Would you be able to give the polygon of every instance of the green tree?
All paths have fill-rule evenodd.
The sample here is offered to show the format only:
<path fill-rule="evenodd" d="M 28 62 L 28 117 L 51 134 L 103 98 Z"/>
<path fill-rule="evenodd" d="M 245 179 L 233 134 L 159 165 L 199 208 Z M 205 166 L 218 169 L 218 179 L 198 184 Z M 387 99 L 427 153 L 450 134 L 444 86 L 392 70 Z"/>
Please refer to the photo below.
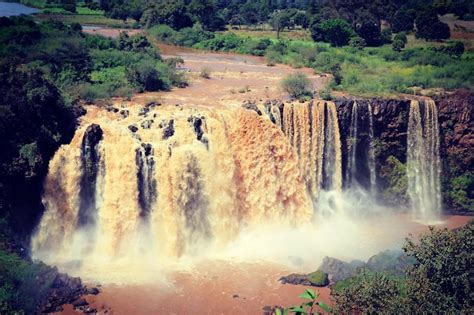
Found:
<path fill-rule="evenodd" d="M 474 255 L 474 224 L 472 220 L 468 225 L 456 230 L 430 228 L 430 233 L 422 236 L 418 242 L 411 238 L 407 239 L 404 249 L 407 254 L 416 259 L 415 265 L 408 270 L 407 291 L 407 303 L 410 313 L 426 314 L 443 313 L 471 313 L 474 309 L 474 301 L 472 295 Z"/>
<path fill-rule="evenodd" d="M 427 40 L 439 40 L 446 39 L 450 37 L 450 30 L 448 25 L 439 21 L 436 11 L 432 9 L 427 9 L 418 15 L 415 21 L 417 31 L 416 32 L 416 37 L 421 38 Z"/>
<path fill-rule="evenodd" d="M 409 32 L 413 30 L 415 16 L 409 11 L 407 10 L 400 10 L 395 13 L 395 14 L 391 22 L 391 26 L 394 33 L 405 32 Z"/>
<path fill-rule="evenodd" d="M 402 40 L 396 39 L 392 42 L 392 50 L 398 52 L 402 51 L 405 47 L 405 43 Z"/>
<path fill-rule="evenodd" d="M 202 27 L 207 30 L 213 31 L 214 30 L 222 30 L 224 21 L 218 14 L 216 5 L 213 0 L 192 0 L 188 6 L 188 11 L 191 15 L 195 22 L 201 23 Z M 215 23 L 218 18 L 219 22 Z"/>
<path fill-rule="evenodd" d="M 270 18 L 270 23 L 277 34 L 277 39 L 281 38 L 280 37 L 280 32 L 286 28 L 290 26 L 290 14 L 285 10 L 281 10 L 279 11 L 275 11 Z"/>
<path fill-rule="evenodd" d="M 290 74 L 283 79 L 281 83 L 282 88 L 293 98 L 301 99 L 310 98 L 313 93 L 312 91 L 313 89 L 311 81 L 304 73 L 298 72 L 293 74 Z"/>
<path fill-rule="evenodd" d="M 401 303 L 401 292 L 398 284 L 385 274 L 381 272 L 374 273 L 369 271 L 363 271 L 356 276 L 347 280 L 349 284 L 334 293 L 335 305 L 335 314 L 395 314 L 400 313 Z"/>
<path fill-rule="evenodd" d="M 397 33 L 394 37 L 394 41 L 398 41 L 397 40 L 401 41 L 405 44 L 406 44 L 408 40 L 406 34 L 403 32 L 399 32 L 401 33 Z"/>
<path fill-rule="evenodd" d="M 354 37 L 352 37 L 349 42 L 349 46 L 357 49 L 362 50 L 365 46 L 366 48 L 366 43 L 364 39 L 358 36 Z"/>
<path fill-rule="evenodd" d="M 355 24 L 355 31 L 357 35 L 364 39 L 368 47 L 369 46 L 379 46 L 381 43 L 381 38 L 380 21 L 375 17 L 369 14 L 364 14 L 359 17 L 357 22 Z"/>
<path fill-rule="evenodd" d="M 328 42 L 333 46 L 342 46 L 347 45 L 351 37 L 353 37 L 355 34 L 348 22 L 344 20 L 340 19 L 333 19 L 320 23 L 314 23 L 311 28 L 311 33 L 313 40 L 317 41 L 321 39 Z"/>

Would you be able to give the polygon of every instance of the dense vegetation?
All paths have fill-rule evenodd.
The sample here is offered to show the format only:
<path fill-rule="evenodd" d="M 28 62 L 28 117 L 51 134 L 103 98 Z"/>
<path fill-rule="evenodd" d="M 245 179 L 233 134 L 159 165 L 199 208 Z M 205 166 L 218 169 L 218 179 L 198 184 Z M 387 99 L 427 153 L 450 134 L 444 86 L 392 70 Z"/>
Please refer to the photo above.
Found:
<path fill-rule="evenodd" d="M 39 311 L 38 306 L 45 306 L 45 305 L 53 291 L 61 289 L 58 279 L 58 273 L 57 269 L 40 262 L 32 262 L 20 248 L 13 246 L 10 240 L 12 232 L 9 228 L 7 223 L 4 219 L 0 219 L 0 314 L 33 314 Z"/>
<path fill-rule="evenodd" d="M 399 313 L 416 314 L 453 313 L 473 313 L 474 307 L 471 290 L 472 282 L 472 268 L 473 260 L 474 223 L 472 222 L 458 230 L 436 229 L 431 228 L 430 233 L 422 236 L 418 241 L 410 238 L 405 242 L 404 250 L 408 256 L 414 258 L 414 265 L 408 268 L 404 276 L 394 275 L 391 271 L 379 272 L 371 272 L 363 270 L 359 275 L 339 282 L 333 287 L 337 311 L 344 313 L 382 313 L 386 314 Z"/>
<path fill-rule="evenodd" d="M 334 81 L 331 85 L 332 89 L 345 91 L 357 95 L 378 95 L 398 93 L 418 93 L 421 89 L 436 88 L 443 88 L 447 89 L 462 88 L 472 89 L 474 85 L 474 54 L 470 52 L 465 52 L 462 43 L 457 42 L 447 43 L 439 47 L 432 46 L 408 48 L 395 52 L 389 44 L 382 47 L 361 49 L 349 46 L 341 47 L 333 47 L 329 44 L 298 40 L 281 40 L 265 37 L 261 38 L 240 36 L 232 32 L 222 33 L 213 33 L 205 31 L 198 27 L 181 29 L 177 31 L 165 25 L 160 25 L 149 29 L 149 33 L 160 41 L 173 44 L 217 51 L 230 51 L 261 56 L 265 56 L 269 65 L 280 63 L 288 64 L 295 67 L 310 67 L 319 72 L 328 72 L 333 75 Z M 399 36 L 397 41 L 403 41 L 403 36 Z"/>
<path fill-rule="evenodd" d="M 60 145 L 69 142 L 75 130 L 75 118 L 79 111 L 78 103 L 114 96 L 128 96 L 135 92 L 165 90 L 174 85 L 181 86 L 186 84 L 184 77 L 175 70 L 176 60 L 162 61 L 158 50 L 152 47 L 145 36 L 129 37 L 123 34 L 116 40 L 84 35 L 79 24 L 67 25 L 57 22 L 37 23 L 29 18 L 0 18 L 0 135 L 2 139 L 0 151 L 0 217 L 2 221 L 0 247 L 0 313 L 13 309 L 31 313 L 47 296 L 57 271 L 45 265 L 28 261 L 26 249 L 19 252 L 10 248 L 28 248 L 29 238 L 38 218 L 42 214 L 41 195 L 42 182 L 46 174 L 49 160 Z M 19 256 L 22 251 L 25 255 Z"/>
<path fill-rule="evenodd" d="M 82 34 L 80 25 L 65 25 L 59 22 L 36 23 L 32 20 L 25 18 L 8 19 L 2 17 L 0 25 L 0 76 L 2 84 L 0 88 L 0 134 L 2 141 L 0 160 L 0 206 L 2 213 L 6 213 L 16 228 L 27 234 L 31 231 L 41 206 L 39 201 L 41 182 L 44 177 L 49 159 L 61 143 L 68 142 L 74 131 L 75 121 L 72 108 L 81 100 L 92 101 L 98 98 L 107 98 L 113 96 L 128 96 L 137 91 L 153 91 L 167 89 L 174 85 L 182 86 L 186 84 L 183 76 L 175 71 L 174 63 L 161 61 L 159 53 L 143 36 L 129 37 L 123 34 L 117 41 L 96 36 L 86 36 Z"/>

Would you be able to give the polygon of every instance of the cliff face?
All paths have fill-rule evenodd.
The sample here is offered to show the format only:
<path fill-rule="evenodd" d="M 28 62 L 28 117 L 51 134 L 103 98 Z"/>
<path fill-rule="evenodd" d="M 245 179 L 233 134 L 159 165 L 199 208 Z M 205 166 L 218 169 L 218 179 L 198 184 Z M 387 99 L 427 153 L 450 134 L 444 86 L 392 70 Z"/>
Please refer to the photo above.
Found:
<path fill-rule="evenodd" d="M 445 202 L 452 210 L 457 212 L 474 211 L 474 122 L 473 118 L 474 102 L 474 94 L 467 91 L 460 91 L 440 98 L 435 100 L 438 105 L 439 111 L 439 118 L 441 137 L 441 152 L 443 159 L 443 172 L 442 183 L 443 195 Z"/>
<path fill-rule="evenodd" d="M 376 161 L 378 196 L 385 202 L 396 205 L 406 203 L 407 199 L 406 191 L 407 187 L 406 171 L 407 149 L 407 126 L 410 101 L 402 99 L 341 99 L 336 101 L 341 131 L 343 158 L 343 169 L 347 168 L 347 160 L 350 143 L 351 113 L 354 100 L 360 107 L 372 106 L 373 122 L 373 133 Z M 466 91 L 458 91 L 458 92 L 435 99 L 438 109 L 438 118 L 440 130 L 440 153 L 442 164 L 441 178 L 442 182 L 442 195 L 445 210 L 455 212 L 465 212 L 474 211 L 474 176 L 473 172 L 474 158 L 474 125 L 473 118 L 474 94 Z M 367 111 L 361 111 L 362 130 L 359 132 L 360 142 L 368 144 L 368 135 L 366 130 L 368 125 Z"/>

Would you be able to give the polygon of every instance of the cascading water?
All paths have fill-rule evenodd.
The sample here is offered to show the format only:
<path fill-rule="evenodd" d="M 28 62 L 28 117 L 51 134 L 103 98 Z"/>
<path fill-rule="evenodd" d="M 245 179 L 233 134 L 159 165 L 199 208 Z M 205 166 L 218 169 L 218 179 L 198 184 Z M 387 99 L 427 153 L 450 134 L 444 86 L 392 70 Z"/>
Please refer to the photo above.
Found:
<path fill-rule="evenodd" d="M 199 256 L 225 249 L 242 235 L 249 235 L 266 227 L 289 228 L 306 226 L 316 218 L 319 227 L 330 221 L 353 230 L 357 229 L 357 220 L 377 207 L 370 201 L 374 193 L 375 179 L 374 129 L 371 104 L 353 103 L 349 130 L 341 129 L 346 139 L 341 139 L 337 108 L 333 102 L 313 101 L 307 103 L 267 103 L 256 106 L 256 112 L 234 108 L 211 110 L 207 108 L 147 107 L 124 103 L 121 110 L 89 106 L 71 143 L 61 147 L 50 162 L 48 175 L 45 181 L 43 200 L 46 210 L 31 243 L 34 257 L 56 264 L 79 261 L 98 270 L 104 270 L 121 261 L 126 268 L 147 262 L 152 266 L 166 264 L 170 257 Z M 408 137 L 408 170 L 411 200 L 417 217 L 427 221 L 439 212 L 439 145 L 436 105 L 427 101 L 421 112 L 419 102 L 411 102 Z M 353 142 L 348 148 L 347 182 L 362 179 L 371 181 L 358 194 L 359 185 L 342 185 L 342 141 Z"/>
<path fill-rule="evenodd" d="M 35 256 L 49 262 L 66 261 L 80 257 L 91 263 L 98 259 L 109 260 L 148 256 L 153 259 L 193 254 L 209 246 L 219 246 L 234 238 L 241 229 L 255 227 L 265 223 L 300 224 L 312 220 L 312 209 L 301 179 L 297 157 L 281 131 L 269 121 L 243 109 L 215 112 L 205 109 L 149 108 L 145 111 L 137 106 L 128 108 L 127 114 L 90 106 L 72 142 L 60 148 L 50 163 L 43 199 L 46 209 L 36 234 L 32 240 L 32 250 Z M 143 251 L 141 255 L 135 255 L 137 250 Z M 86 249 L 79 244 L 89 244 Z M 85 229 L 88 233 L 78 233 Z"/>
<path fill-rule="evenodd" d="M 407 150 L 407 162 L 408 192 L 414 217 L 418 220 L 425 222 L 433 222 L 439 220 L 439 216 L 441 212 L 440 175 L 441 166 L 439 152 L 439 136 L 438 117 L 436 104 L 431 100 L 426 100 L 422 107 L 419 101 L 413 100 L 410 104 L 408 127 Z"/>
<path fill-rule="evenodd" d="M 358 105 L 355 100 L 352 106 L 350 128 L 348 143 L 348 160 L 346 174 L 346 182 L 350 187 L 353 183 L 354 179 L 356 175 L 356 158 L 358 139 Z"/>
<path fill-rule="evenodd" d="M 376 193 L 376 172 L 375 149 L 374 136 L 373 115 L 372 106 L 369 101 L 367 108 L 367 113 L 369 121 L 369 137 L 368 160 L 368 164 L 370 176 L 370 191 L 373 197 Z"/>
<path fill-rule="evenodd" d="M 347 140 L 347 164 L 345 176 L 345 187 L 352 188 L 356 186 L 360 186 L 361 182 L 366 182 L 363 187 L 373 195 L 375 194 L 376 177 L 375 162 L 374 134 L 373 125 L 372 107 L 370 101 L 366 106 L 361 105 L 354 101 L 352 105 L 350 118 L 349 133 Z"/>
<path fill-rule="evenodd" d="M 278 125 L 282 130 L 288 139 L 290 143 L 295 149 L 299 159 L 299 168 L 307 187 L 307 191 L 315 203 L 321 190 L 342 190 L 342 173 L 341 160 L 342 156 L 338 121 L 336 107 L 333 102 L 317 101 L 313 101 L 309 103 L 271 104 L 266 104 L 265 110 L 271 121 Z M 277 123 L 281 121 L 281 125 Z"/>

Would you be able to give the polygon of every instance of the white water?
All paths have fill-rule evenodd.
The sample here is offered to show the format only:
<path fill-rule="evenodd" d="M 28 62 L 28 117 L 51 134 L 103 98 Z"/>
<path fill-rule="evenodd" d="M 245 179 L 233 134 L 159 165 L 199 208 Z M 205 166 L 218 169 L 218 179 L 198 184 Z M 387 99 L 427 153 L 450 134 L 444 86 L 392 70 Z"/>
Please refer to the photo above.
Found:
<path fill-rule="evenodd" d="M 436 105 L 432 100 L 427 100 L 422 107 L 418 101 L 412 101 L 410 105 L 407 142 L 407 162 L 408 192 L 411 203 L 412 213 L 415 219 L 427 223 L 440 221 L 441 207 L 440 177 L 441 166 L 439 152 L 439 136 L 438 117 Z"/>

